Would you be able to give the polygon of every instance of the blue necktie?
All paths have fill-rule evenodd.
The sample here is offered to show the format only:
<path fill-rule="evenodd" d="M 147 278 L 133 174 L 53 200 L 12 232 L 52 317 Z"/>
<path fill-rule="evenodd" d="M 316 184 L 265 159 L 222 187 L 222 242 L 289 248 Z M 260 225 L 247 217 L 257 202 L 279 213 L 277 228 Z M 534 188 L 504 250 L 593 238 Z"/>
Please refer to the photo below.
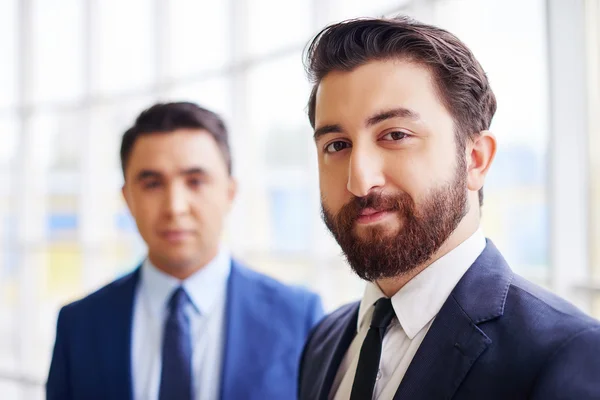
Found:
<path fill-rule="evenodd" d="M 164 328 L 164 333 L 162 347 L 162 365 L 159 396 L 159 400 L 192 400 L 194 396 L 192 390 L 192 368 L 191 359 L 192 353 L 190 327 L 189 319 L 184 311 L 185 307 L 190 301 L 189 297 L 182 287 L 178 287 L 174 292 L 169 301 L 169 313 Z"/>

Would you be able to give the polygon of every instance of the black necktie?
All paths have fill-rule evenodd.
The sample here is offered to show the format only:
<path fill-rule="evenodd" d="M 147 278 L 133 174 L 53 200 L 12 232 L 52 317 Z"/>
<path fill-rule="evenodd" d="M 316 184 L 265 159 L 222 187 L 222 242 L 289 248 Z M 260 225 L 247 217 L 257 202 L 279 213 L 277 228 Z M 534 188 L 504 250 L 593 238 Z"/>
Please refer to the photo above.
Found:
<path fill-rule="evenodd" d="M 379 368 L 382 345 L 383 338 L 388 327 L 395 314 L 391 302 L 390 298 L 380 298 L 375 304 L 375 308 L 369 330 L 365 338 L 361 348 L 359 360 L 353 385 L 350 400 L 371 400 Z"/>
<path fill-rule="evenodd" d="M 187 294 L 183 288 L 179 287 L 174 292 L 169 302 L 169 314 L 165 323 L 162 350 L 162 367 L 159 394 L 159 400 L 193 400 L 192 385 L 192 370 L 191 359 L 192 351 L 189 319 L 184 311 L 185 306 L 190 300 Z"/>

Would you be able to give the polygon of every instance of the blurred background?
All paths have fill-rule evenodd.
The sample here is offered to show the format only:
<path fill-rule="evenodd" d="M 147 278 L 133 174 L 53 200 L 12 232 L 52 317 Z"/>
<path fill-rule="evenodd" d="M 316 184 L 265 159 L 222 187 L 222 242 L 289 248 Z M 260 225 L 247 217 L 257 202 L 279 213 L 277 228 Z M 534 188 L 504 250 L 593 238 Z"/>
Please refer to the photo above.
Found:
<path fill-rule="evenodd" d="M 122 179 L 118 154 L 121 135 L 140 111 L 158 100 L 190 100 L 221 113 L 230 127 L 235 173 L 241 189 L 224 239 L 234 254 L 255 268 L 284 281 L 307 286 L 321 294 L 327 311 L 361 296 L 364 284 L 347 269 L 334 240 L 328 235 L 320 219 L 315 149 L 305 107 L 310 88 L 303 71 L 302 52 L 308 40 L 326 24 L 351 17 L 405 14 L 450 30 L 469 45 L 489 75 L 499 106 L 492 128 L 499 140 L 499 150 L 485 187 L 484 232 L 496 243 L 515 271 L 572 301 L 587 312 L 600 318 L 600 1 L 596 0 L 165 0 L 0 0 L 0 398 L 5 399 L 41 399 L 54 339 L 57 311 L 62 306 L 132 270 L 144 257 L 145 249 L 120 194 Z"/>

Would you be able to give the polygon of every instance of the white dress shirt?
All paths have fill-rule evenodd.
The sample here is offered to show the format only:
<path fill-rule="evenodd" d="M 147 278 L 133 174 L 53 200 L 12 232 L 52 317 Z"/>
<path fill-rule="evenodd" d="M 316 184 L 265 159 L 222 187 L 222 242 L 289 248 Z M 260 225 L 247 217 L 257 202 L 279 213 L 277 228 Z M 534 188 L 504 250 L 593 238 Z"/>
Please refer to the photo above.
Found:
<path fill-rule="evenodd" d="M 207 265 L 182 282 L 158 269 L 147 259 L 142 266 L 134 307 L 132 339 L 132 372 L 134 395 L 134 400 L 158 400 L 162 359 L 162 341 L 164 324 L 168 314 L 168 301 L 173 291 L 182 284 L 191 300 L 185 311 L 189 318 L 192 338 L 192 382 L 196 400 L 211 400 L 219 398 L 222 359 L 224 343 L 224 330 L 227 283 L 231 268 L 231 259 L 227 250 L 221 249 L 218 255 Z"/>
<path fill-rule="evenodd" d="M 391 299 L 396 316 L 392 321 L 383 339 L 380 365 L 372 399 L 383 400 L 392 400 L 413 358 L 439 311 L 460 279 L 486 247 L 485 238 L 481 230 L 477 230 L 471 237 L 429 266 L 411 280 L 395 294 Z M 362 344 L 369 329 L 375 302 L 380 298 L 385 296 L 377 284 L 368 282 L 359 308 L 357 332 L 337 372 L 329 398 L 335 400 L 346 400 L 350 398 Z"/>

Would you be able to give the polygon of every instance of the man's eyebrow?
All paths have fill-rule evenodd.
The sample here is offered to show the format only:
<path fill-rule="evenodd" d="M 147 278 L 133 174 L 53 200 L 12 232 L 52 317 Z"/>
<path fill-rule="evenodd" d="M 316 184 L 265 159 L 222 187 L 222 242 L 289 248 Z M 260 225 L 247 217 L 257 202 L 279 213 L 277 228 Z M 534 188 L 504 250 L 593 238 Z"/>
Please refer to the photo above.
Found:
<path fill-rule="evenodd" d="M 404 118 L 418 121 L 421 119 L 418 113 L 410 109 L 402 107 L 381 111 L 367 118 L 365 126 L 370 127 L 386 120 L 396 118 Z M 317 128 L 314 133 L 314 140 L 318 139 L 322 136 L 332 133 L 343 133 L 344 131 L 340 124 L 328 124 Z"/>
<path fill-rule="evenodd" d="M 205 169 L 201 167 L 189 167 L 191 168 L 186 168 L 181 170 L 179 173 L 182 175 L 208 175 L 208 171 Z"/>
<path fill-rule="evenodd" d="M 135 180 L 137 181 L 141 181 L 152 178 L 157 179 L 162 177 L 162 174 L 161 174 L 157 171 L 145 169 L 139 172 L 136 176 Z"/>
<path fill-rule="evenodd" d="M 329 125 L 324 125 L 316 129 L 314 133 L 314 140 L 318 140 L 321 136 L 332 133 L 342 133 L 343 131 L 342 127 L 338 124 L 327 124 Z"/>
<path fill-rule="evenodd" d="M 370 127 L 386 120 L 396 118 L 403 118 L 410 119 L 416 121 L 421 119 L 418 113 L 408 108 L 401 107 L 396 109 L 385 110 L 377 113 L 366 119 L 365 126 Z"/>

